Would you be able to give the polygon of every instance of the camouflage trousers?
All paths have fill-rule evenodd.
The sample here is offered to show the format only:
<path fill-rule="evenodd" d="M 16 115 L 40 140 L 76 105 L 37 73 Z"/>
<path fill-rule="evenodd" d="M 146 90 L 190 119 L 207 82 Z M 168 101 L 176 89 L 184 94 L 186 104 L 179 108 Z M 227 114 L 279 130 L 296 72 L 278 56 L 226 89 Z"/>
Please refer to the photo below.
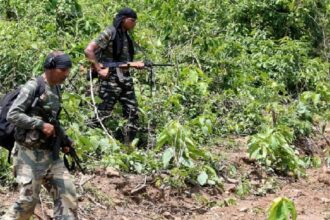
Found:
<path fill-rule="evenodd" d="M 134 89 L 133 80 L 129 73 L 130 72 L 123 72 L 121 78 L 116 72 L 111 72 L 108 80 L 100 80 L 99 96 L 103 101 L 98 107 L 102 116 L 106 116 L 110 115 L 113 109 L 118 100 L 122 106 L 123 115 L 128 121 L 124 129 L 123 133 L 124 143 L 128 144 L 134 139 L 137 131 L 138 125 L 138 105 Z"/>
<path fill-rule="evenodd" d="M 66 168 L 62 159 L 60 159 L 53 161 L 52 156 L 52 152 L 48 150 L 38 149 L 30 149 L 16 143 L 13 150 L 14 164 L 14 173 L 17 182 L 20 186 L 20 193 L 19 197 L 13 205 L 1 219 L 4 220 L 28 220 L 33 213 L 36 205 L 39 201 L 39 195 L 42 184 L 52 196 L 54 201 L 54 220 L 73 220 L 77 219 L 77 200 L 75 187 L 71 179 L 71 175 Z"/>

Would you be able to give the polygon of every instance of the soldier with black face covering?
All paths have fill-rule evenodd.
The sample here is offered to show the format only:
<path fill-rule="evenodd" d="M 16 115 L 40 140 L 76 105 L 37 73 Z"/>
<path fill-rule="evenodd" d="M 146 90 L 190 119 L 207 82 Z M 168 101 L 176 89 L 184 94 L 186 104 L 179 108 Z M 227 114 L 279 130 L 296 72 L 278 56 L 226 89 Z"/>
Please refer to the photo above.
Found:
<path fill-rule="evenodd" d="M 132 76 L 130 74 L 128 67 L 139 68 L 144 68 L 144 62 L 133 62 L 134 54 L 134 47 L 133 42 L 128 32 L 135 27 L 137 20 L 137 15 L 135 11 L 129 8 L 123 8 L 117 14 L 112 25 L 106 28 L 95 40 L 91 41 L 85 50 L 86 57 L 91 61 L 93 71 L 97 73 L 100 80 L 100 86 L 99 95 L 103 102 L 97 106 L 103 116 L 109 115 L 117 101 L 121 103 L 123 111 L 123 115 L 128 121 L 122 133 L 123 135 L 123 140 L 125 144 L 130 144 L 136 135 L 138 127 L 138 106 L 134 88 Z M 111 62 L 119 62 L 126 63 L 113 68 L 104 68 L 102 63 L 108 63 Z"/>

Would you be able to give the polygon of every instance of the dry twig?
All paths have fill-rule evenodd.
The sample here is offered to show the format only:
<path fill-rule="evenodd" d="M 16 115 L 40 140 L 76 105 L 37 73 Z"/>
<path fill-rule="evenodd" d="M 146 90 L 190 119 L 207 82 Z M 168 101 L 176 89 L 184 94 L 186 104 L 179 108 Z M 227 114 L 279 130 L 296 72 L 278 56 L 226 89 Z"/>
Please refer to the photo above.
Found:
<path fill-rule="evenodd" d="M 99 116 L 95 100 L 93 88 L 93 80 L 92 75 L 92 71 L 90 68 L 89 72 L 90 82 L 90 89 L 92 101 L 93 102 L 94 112 L 97 119 L 102 128 L 110 140 L 114 143 L 115 143 L 115 141 L 111 134 L 109 132 L 104 125 L 102 121 Z"/>
<path fill-rule="evenodd" d="M 131 190 L 130 194 L 133 194 L 140 191 L 145 188 L 146 188 L 146 183 L 147 177 L 145 174 L 145 178 L 143 183 L 139 185 L 138 185 L 133 189 Z"/>
<path fill-rule="evenodd" d="M 84 179 L 84 175 L 83 178 L 82 177 L 79 183 L 79 188 L 80 188 L 82 192 L 84 192 L 83 187 L 88 181 L 92 180 L 95 176 L 93 173 L 93 175 L 88 177 Z"/>
<path fill-rule="evenodd" d="M 87 195 L 86 195 L 89 200 L 97 206 L 105 210 L 107 209 L 107 207 L 97 202 L 96 202 L 95 198 L 91 197 L 93 196 Z"/>

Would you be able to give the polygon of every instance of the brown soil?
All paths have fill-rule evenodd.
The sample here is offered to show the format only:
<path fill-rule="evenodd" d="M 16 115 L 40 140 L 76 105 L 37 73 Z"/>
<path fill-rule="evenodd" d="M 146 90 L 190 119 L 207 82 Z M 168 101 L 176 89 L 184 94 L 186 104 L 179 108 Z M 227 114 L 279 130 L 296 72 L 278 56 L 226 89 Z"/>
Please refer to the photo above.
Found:
<path fill-rule="evenodd" d="M 266 219 L 268 207 L 275 198 L 282 196 L 292 199 L 296 206 L 299 220 L 330 220 L 330 171 L 322 167 L 307 170 L 307 177 L 296 180 L 292 177 L 269 176 L 257 165 L 241 153 L 247 150 L 241 148 L 246 140 L 239 140 L 237 148 L 231 148 L 225 155 L 222 151 L 226 162 L 225 166 L 234 165 L 237 169 L 236 179 L 224 178 L 224 189 L 220 190 L 213 187 L 193 187 L 182 190 L 176 190 L 169 187 L 156 187 L 158 178 L 165 174 L 151 177 L 142 175 L 121 174 L 111 168 L 105 169 L 98 169 L 91 175 L 76 174 L 75 181 L 79 195 L 79 215 L 81 220 L 94 220 L 161 219 L 198 219 L 251 220 Z M 52 201 L 43 189 L 40 197 L 42 202 L 36 209 L 34 219 L 52 219 Z M 0 217 L 13 202 L 18 195 L 18 191 L 0 187 Z M 245 195 L 238 196 L 237 190 L 243 179 L 248 180 L 249 192 Z M 226 177 L 231 176 L 226 169 L 223 171 Z M 224 150 L 223 146 L 219 146 L 219 151 Z"/>
<path fill-rule="evenodd" d="M 229 219 L 252 220 L 265 219 L 267 215 L 267 210 L 274 199 L 278 197 L 287 197 L 293 200 L 296 207 L 299 220 L 317 220 L 330 219 L 330 174 L 323 173 L 322 169 L 314 169 L 308 171 L 308 178 L 300 180 L 296 182 L 288 183 L 282 186 L 280 190 L 273 194 L 268 194 L 262 197 L 253 196 L 249 196 L 245 199 L 237 201 L 237 205 L 228 207 L 217 207 L 213 208 L 207 213 L 203 215 L 197 215 L 195 219 Z"/>

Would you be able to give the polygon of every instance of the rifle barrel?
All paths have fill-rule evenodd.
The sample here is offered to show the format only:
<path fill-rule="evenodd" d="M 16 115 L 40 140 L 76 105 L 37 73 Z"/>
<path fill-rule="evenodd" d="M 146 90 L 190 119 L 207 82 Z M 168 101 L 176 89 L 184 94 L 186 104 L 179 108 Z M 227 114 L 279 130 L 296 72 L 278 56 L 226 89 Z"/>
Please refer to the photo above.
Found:
<path fill-rule="evenodd" d="M 174 66 L 174 64 L 155 64 L 153 63 L 145 66 L 161 66 L 159 67 L 164 66 L 164 67 L 167 66 Z"/>

